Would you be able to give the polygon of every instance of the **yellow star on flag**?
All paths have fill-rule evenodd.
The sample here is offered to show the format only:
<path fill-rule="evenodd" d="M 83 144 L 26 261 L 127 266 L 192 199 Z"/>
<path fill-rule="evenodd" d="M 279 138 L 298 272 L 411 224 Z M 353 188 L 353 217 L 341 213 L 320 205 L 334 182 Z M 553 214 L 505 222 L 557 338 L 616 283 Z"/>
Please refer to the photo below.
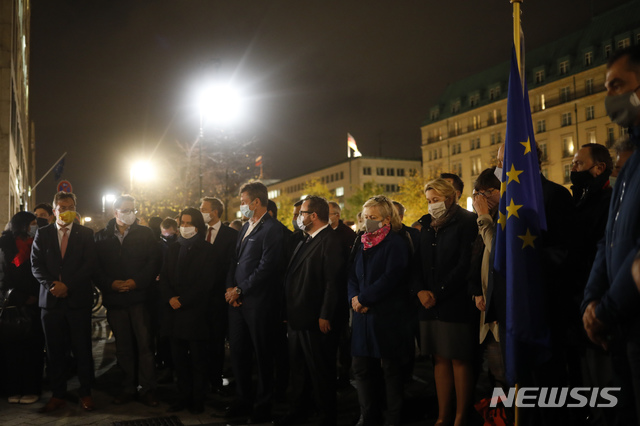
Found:
<path fill-rule="evenodd" d="M 510 204 L 510 205 L 506 207 L 508 213 L 507 218 L 507 219 L 514 215 L 518 218 L 519 218 L 518 211 L 522 206 L 523 205 L 515 205 L 515 204 L 512 198 Z"/>
<path fill-rule="evenodd" d="M 534 240 L 538 237 L 536 236 L 531 234 L 529 229 L 528 227 L 525 235 L 518 235 L 518 239 L 519 238 L 523 240 L 523 244 L 522 249 L 523 249 L 528 246 L 530 246 L 535 249 L 534 244 Z"/>
<path fill-rule="evenodd" d="M 505 230 L 506 224 L 506 219 L 507 219 L 504 213 L 500 212 L 499 213 L 499 218 L 497 222 L 501 225 L 503 231 Z"/>
<path fill-rule="evenodd" d="M 524 154 L 522 155 L 526 155 L 526 154 L 531 152 L 531 146 L 530 139 L 529 139 L 525 142 L 520 142 L 525 148 Z"/>
<path fill-rule="evenodd" d="M 508 184 L 512 182 L 513 181 L 520 183 L 519 179 L 519 175 L 523 173 L 525 171 L 523 170 L 516 170 L 513 164 L 510 171 L 506 173 L 509 179 L 507 183 Z"/>
<path fill-rule="evenodd" d="M 502 197 L 506 191 L 507 187 L 507 182 L 501 182 L 500 191 L 500 197 Z"/>

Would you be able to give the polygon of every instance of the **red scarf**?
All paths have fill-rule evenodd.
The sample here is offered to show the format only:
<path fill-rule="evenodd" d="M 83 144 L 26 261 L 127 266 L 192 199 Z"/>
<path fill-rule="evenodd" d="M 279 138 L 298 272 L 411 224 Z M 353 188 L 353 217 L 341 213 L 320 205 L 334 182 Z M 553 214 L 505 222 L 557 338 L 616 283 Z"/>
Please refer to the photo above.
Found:
<path fill-rule="evenodd" d="M 30 256 L 32 243 L 34 242 L 32 237 L 26 239 L 18 238 L 15 240 L 18 251 L 12 262 L 17 268 L 26 261 L 28 261 Z"/>
<path fill-rule="evenodd" d="M 388 224 L 373 232 L 369 233 L 364 233 L 361 237 L 361 241 L 363 244 L 363 249 L 366 250 L 371 248 L 375 246 L 381 242 L 387 235 L 390 231 L 390 225 Z"/>

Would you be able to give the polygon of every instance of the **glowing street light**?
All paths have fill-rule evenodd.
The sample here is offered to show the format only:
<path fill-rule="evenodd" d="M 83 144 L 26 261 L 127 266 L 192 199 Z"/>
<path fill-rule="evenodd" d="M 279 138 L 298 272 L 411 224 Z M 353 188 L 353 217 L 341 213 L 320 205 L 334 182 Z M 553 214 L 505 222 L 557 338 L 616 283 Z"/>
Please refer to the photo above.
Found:
<path fill-rule="evenodd" d="M 242 105 L 241 99 L 237 91 L 228 85 L 215 85 L 207 88 L 201 94 L 198 104 L 200 115 L 199 144 L 199 195 L 202 196 L 203 185 L 202 162 L 202 144 L 204 133 L 205 120 L 219 126 L 231 124 L 239 118 Z"/>
<path fill-rule="evenodd" d="M 108 202 L 110 206 L 115 200 L 115 195 L 109 193 L 102 196 L 102 213 L 104 214 L 106 211 L 106 205 Z"/>
<path fill-rule="evenodd" d="M 139 161 L 132 164 L 130 170 L 130 191 L 133 192 L 133 185 L 134 179 L 142 182 L 151 180 L 154 176 L 154 171 L 152 166 L 149 161 Z"/>

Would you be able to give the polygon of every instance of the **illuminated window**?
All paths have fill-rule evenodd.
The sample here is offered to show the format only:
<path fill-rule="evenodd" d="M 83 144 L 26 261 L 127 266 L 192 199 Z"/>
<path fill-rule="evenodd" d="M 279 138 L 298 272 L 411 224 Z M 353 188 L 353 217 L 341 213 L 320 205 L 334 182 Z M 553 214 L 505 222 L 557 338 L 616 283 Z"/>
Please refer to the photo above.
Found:
<path fill-rule="evenodd" d="M 337 197 L 344 196 L 344 187 L 339 187 L 335 189 L 335 194 Z"/>

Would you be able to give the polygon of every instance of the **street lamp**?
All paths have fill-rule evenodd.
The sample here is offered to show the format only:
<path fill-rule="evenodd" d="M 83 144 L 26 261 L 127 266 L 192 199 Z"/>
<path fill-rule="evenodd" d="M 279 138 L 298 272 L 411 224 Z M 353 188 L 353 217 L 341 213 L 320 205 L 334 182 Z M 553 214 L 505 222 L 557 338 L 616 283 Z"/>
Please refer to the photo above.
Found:
<path fill-rule="evenodd" d="M 202 197 L 203 193 L 202 151 L 202 144 L 204 136 L 204 132 L 205 120 L 219 126 L 232 124 L 239 117 L 242 103 L 238 92 L 228 85 L 216 85 L 209 87 L 202 92 L 198 105 L 200 114 L 200 124 L 198 140 L 199 144 L 199 196 Z"/>
<path fill-rule="evenodd" d="M 104 214 L 106 211 L 106 204 L 109 203 L 109 204 L 113 203 L 114 200 L 115 202 L 115 195 L 111 194 L 106 194 L 102 196 L 102 213 Z"/>
<path fill-rule="evenodd" d="M 139 161 L 132 164 L 130 170 L 130 192 L 133 192 L 133 185 L 134 179 L 138 181 L 147 181 L 152 179 L 154 174 L 153 169 L 149 161 Z"/>

